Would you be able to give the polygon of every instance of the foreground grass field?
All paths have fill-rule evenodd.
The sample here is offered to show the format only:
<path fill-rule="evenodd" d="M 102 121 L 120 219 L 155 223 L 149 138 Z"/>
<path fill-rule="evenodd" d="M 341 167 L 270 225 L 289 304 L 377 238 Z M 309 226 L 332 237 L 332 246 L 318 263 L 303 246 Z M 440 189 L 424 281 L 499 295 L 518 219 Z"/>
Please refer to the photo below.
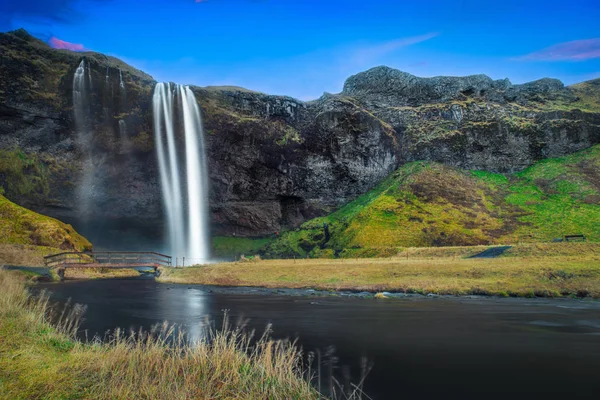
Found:
<path fill-rule="evenodd" d="M 248 337 L 233 328 L 221 333 L 211 333 L 212 343 L 203 341 L 191 346 L 176 340 L 175 345 L 166 344 L 165 339 L 173 332 L 166 326 L 154 336 L 129 334 L 117 330 L 110 344 L 96 342 L 85 344 L 74 339 L 74 329 L 80 308 L 62 318 L 62 323 L 57 327 L 49 323 L 49 308 L 46 299 L 31 300 L 23 279 L 19 272 L 0 270 L 0 377 L 0 399 L 9 399 L 205 399 L 316 399 L 320 397 L 303 377 L 299 355 L 295 347 L 286 342 L 263 339 L 251 347 Z"/>
<path fill-rule="evenodd" d="M 492 259 L 464 258 L 488 247 L 413 248 L 390 258 L 360 259 L 326 259 L 264 260 L 253 262 L 226 263 L 180 269 L 164 269 L 159 279 L 164 282 L 235 286 L 254 286 L 274 288 L 308 288 L 328 290 L 350 290 L 375 292 L 392 291 L 411 293 L 460 295 L 481 294 L 502 296 L 547 297 L 575 296 L 600 298 L 600 245 L 588 243 L 557 243 L 514 246 L 501 257 Z"/>

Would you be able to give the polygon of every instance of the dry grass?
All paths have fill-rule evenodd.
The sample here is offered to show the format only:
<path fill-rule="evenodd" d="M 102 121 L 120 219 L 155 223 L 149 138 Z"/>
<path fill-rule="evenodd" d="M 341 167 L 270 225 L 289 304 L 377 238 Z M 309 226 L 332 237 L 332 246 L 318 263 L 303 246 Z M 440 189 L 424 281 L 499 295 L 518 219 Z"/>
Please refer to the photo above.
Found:
<path fill-rule="evenodd" d="M 141 275 L 137 270 L 133 269 L 98 268 L 66 268 L 64 277 L 67 279 L 97 279 L 116 278 L 137 277 Z"/>
<path fill-rule="evenodd" d="M 375 292 L 390 291 L 460 295 L 475 294 L 485 294 L 503 296 L 591 296 L 600 299 L 600 245 L 587 243 L 575 244 L 556 243 L 558 244 L 517 246 L 510 255 L 493 259 L 476 259 L 462 258 L 456 254 L 470 253 L 469 248 L 461 248 L 445 253 L 435 249 L 427 256 L 425 249 L 414 250 L 413 257 L 410 249 L 406 252 L 407 256 L 373 259 L 325 259 L 265 260 L 254 263 L 226 263 L 180 269 L 164 269 L 159 279 L 163 282 L 242 286 L 256 286 L 274 288 L 310 288 L 326 290 L 354 290 Z"/>
<path fill-rule="evenodd" d="M 49 247 L 29 245 L 11 244 L 0 243 L 0 265 L 32 266 L 44 266 L 43 256 L 53 253 L 61 252 L 63 250 Z"/>
<path fill-rule="evenodd" d="M 0 270 L 0 386 L 0 399 L 64 399 L 68 398 L 113 399 L 316 399 L 321 397 L 303 377 L 300 354 L 293 345 L 286 341 L 273 341 L 266 335 L 256 342 L 237 328 L 225 326 L 221 331 L 208 330 L 206 339 L 192 345 L 186 344 L 181 336 L 174 336 L 173 329 L 165 325 L 152 334 L 132 333 L 116 330 L 110 343 L 91 342 L 83 343 L 76 340 L 74 335 L 83 307 L 76 307 L 69 313 L 63 315 L 58 326 L 50 324 L 47 297 L 42 296 L 36 300 L 30 298 L 23 279 L 17 272 Z"/>

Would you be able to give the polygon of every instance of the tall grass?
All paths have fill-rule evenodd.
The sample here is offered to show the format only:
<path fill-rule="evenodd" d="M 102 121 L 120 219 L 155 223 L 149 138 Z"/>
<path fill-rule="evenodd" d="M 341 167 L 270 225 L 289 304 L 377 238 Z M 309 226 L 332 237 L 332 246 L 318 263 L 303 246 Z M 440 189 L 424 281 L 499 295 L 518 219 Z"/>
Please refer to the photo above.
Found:
<path fill-rule="evenodd" d="M 324 397 L 311 385 L 314 373 L 305 367 L 300 350 L 291 341 L 271 339 L 269 329 L 258 339 L 240 327 L 231 326 L 227 318 L 220 329 L 208 326 L 204 338 L 191 344 L 182 333 L 166 323 L 148 332 L 116 330 L 109 335 L 106 341 L 95 338 L 82 342 L 76 339 L 78 325 L 85 308 L 80 306 L 67 307 L 58 313 L 49 306 L 47 294 L 31 297 L 22 278 L 16 272 L 0 270 L 0 394 L 0 398 L 20 399 L 61 398 L 128 399 L 136 398 L 147 399 L 320 399 Z M 333 379 L 330 385 L 337 398 L 359 399 L 361 395 L 360 385 L 344 388 Z"/>

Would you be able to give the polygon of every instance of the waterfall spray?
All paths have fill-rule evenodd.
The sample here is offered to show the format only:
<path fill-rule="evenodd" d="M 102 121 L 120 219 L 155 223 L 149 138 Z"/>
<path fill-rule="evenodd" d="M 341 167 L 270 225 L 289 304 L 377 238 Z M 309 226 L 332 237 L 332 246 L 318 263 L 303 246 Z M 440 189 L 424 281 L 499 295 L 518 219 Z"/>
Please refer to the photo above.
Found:
<path fill-rule="evenodd" d="M 186 257 L 196 262 L 209 260 L 208 215 L 208 181 L 206 164 L 204 154 L 203 129 L 199 108 L 191 90 L 187 87 L 165 83 L 158 83 L 155 88 L 153 99 L 155 139 L 164 206 L 167 219 L 167 230 L 171 255 L 175 257 Z M 182 152 L 177 146 L 176 133 L 182 131 L 184 140 L 178 140 L 185 146 Z M 179 176 L 184 176 L 183 182 Z"/>
<path fill-rule="evenodd" d="M 123 81 L 122 72 L 120 68 L 119 70 L 119 76 L 120 88 L 123 89 L 125 88 Z"/>

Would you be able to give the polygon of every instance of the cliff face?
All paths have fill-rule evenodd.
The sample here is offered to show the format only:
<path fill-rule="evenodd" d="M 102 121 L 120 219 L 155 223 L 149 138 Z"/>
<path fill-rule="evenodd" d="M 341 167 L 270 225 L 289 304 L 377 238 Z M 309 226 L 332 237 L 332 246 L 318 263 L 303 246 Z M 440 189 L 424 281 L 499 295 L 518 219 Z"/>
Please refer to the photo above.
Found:
<path fill-rule="evenodd" d="M 233 87 L 192 87 L 203 113 L 211 186 L 212 232 L 223 235 L 259 236 L 294 227 L 311 218 L 319 216 L 369 190 L 399 166 L 412 160 L 429 160 L 469 169 L 483 169 L 495 172 L 515 172 L 532 164 L 535 160 L 567 154 L 600 142 L 600 107 L 597 86 L 592 82 L 565 88 L 558 80 L 546 79 L 522 85 L 512 85 L 508 80 L 494 81 L 485 76 L 420 78 L 384 66 L 350 77 L 339 95 L 326 94 L 316 101 L 302 102 L 289 97 L 273 96 Z M 0 152 L 14 160 L 9 167 L 0 167 L 0 184 L 12 201 L 76 224 L 85 218 L 78 208 L 78 187 L 83 175 L 84 157 L 74 126 L 72 88 L 73 74 L 84 56 L 90 69 L 90 124 L 93 135 L 93 181 L 88 222 L 96 231 L 101 222 L 108 232 L 133 227 L 157 237 L 161 235 L 162 212 L 152 126 L 152 93 L 155 82 L 151 77 L 113 58 L 94 53 L 78 53 L 51 49 L 22 30 L 0 35 Z M 84 235 L 99 240 L 81 224 Z"/>

